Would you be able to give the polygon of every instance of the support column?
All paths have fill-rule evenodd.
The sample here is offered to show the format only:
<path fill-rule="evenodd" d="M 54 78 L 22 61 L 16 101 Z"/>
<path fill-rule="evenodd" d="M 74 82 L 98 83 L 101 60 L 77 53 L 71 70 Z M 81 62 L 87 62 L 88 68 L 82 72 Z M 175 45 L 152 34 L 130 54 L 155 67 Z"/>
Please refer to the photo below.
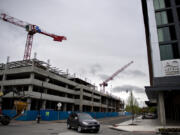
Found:
<path fill-rule="evenodd" d="M 91 110 L 89 111 L 93 112 L 94 111 L 93 106 L 94 108 L 94 100 L 93 102 L 94 98 L 94 93 L 92 89 L 91 100 Z"/>
<path fill-rule="evenodd" d="M 33 101 L 29 98 L 27 99 L 28 105 L 27 110 L 30 110 L 31 106 L 31 101 Z M 28 87 L 28 91 L 30 94 L 33 90 L 33 85 L 29 85 Z M 34 78 L 34 73 L 31 73 L 30 76 L 31 82 Z"/>
<path fill-rule="evenodd" d="M 6 79 L 6 73 L 8 69 L 9 57 L 8 55 L 7 60 L 7 61 L 5 65 L 3 74 L 2 81 L 0 88 L 0 93 L 3 93 L 4 89 L 4 85 L 3 84 Z M 1 108 L 2 98 L 2 97 L 0 97 L 0 106 Z"/>
<path fill-rule="evenodd" d="M 27 110 L 30 110 L 31 108 L 31 98 L 29 98 L 27 99 L 28 107 L 27 105 Z"/>
<path fill-rule="evenodd" d="M 74 103 L 73 105 L 72 103 L 72 111 L 74 111 L 75 107 Z"/>
<path fill-rule="evenodd" d="M 160 116 L 158 116 L 160 121 L 162 125 L 166 125 L 166 121 L 165 112 L 164 97 L 163 92 L 159 92 L 158 98 L 159 96 L 158 101 L 158 115 Z"/>
<path fill-rule="evenodd" d="M 42 103 L 42 109 L 45 110 L 46 108 L 46 101 L 45 99 Z"/>
<path fill-rule="evenodd" d="M 43 96 L 42 99 L 40 99 L 44 101 L 41 101 L 43 102 L 42 103 L 42 107 L 41 107 L 44 111 L 46 108 L 46 100 L 44 100 L 43 99 Z M 43 83 L 42 81 L 42 86 L 44 90 L 43 91 L 44 94 L 47 94 L 47 90 L 48 89 L 44 88 Z M 47 84 L 49 82 L 49 78 L 46 78 L 45 81 Z"/>
<path fill-rule="evenodd" d="M 80 100 L 79 111 L 82 112 L 83 110 L 83 88 L 80 88 Z"/>
<path fill-rule="evenodd" d="M 67 111 L 67 103 L 64 103 L 63 110 L 63 111 Z"/>
<path fill-rule="evenodd" d="M 109 104 L 108 98 L 106 98 L 106 106 L 107 104 L 106 112 L 108 112 Z"/>

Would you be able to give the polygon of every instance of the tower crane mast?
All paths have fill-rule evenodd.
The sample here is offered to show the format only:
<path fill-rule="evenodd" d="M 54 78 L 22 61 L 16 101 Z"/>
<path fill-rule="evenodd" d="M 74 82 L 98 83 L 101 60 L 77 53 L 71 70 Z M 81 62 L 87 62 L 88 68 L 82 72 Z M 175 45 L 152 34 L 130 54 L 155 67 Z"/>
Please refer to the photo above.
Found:
<path fill-rule="evenodd" d="M 133 63 L 133 61 L 130 62 L 118 70 L 114 73 L 108 78 L 100 84 L 99 83 L 100 87 L 103 87 L 103 91 L 105 92 L 105 87 L 108 86 L 108 82 L 111 80 L 113 80 L 115 76 L 116 76 L 125 69 Z"/>
<path fill-rule="evenodd" d="M 32 44 L 33 40 L 33 35 L 37 33 L 39 33 L 53 38 L 54 40 L 55 41 L 62 42 L 62 40 L 67 40 L 65 36 L 61 36 L 46 32 L 40 29 L 39 26 L 31 24 L 26 22 L 13 17 L 8 15 L 4 13 L 1 13 L 0 15 L 0 19 L 4 20 L 5 21 L 15 25 L 23 28 L 28 32 L 27 37 L 25 48 L 23 60 L 29 60 L 31 55 Z"/>

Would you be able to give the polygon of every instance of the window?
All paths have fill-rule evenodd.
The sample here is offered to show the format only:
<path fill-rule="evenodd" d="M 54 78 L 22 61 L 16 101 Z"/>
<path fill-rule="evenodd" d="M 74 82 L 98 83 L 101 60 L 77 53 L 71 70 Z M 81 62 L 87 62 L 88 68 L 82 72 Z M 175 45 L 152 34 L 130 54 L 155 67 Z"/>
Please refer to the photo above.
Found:
<path fill-rule="evenodd" d="M 180 8 L 177 8 L 177 12 L 179 21 L 180 21 Z"/>
<path fill-rule="evenodd" d="M 166 60 L 180 58 L 178 50 L 178 45 L 176 44 L 168 44 L 166 45 L 160 45 L 160 52 L 161 60 Z"/>
<path fill-rule="evenodd" d="M 180 5 L 180 0 L 176 0 L 175 3 L 176 1 L 176 5 Z"/>
<path fill-rule="evenodd" d="M 158 38 L 159 42 L 163 42 L 167 41 L 176 40 L 176 35 L 174 26 L 172 26 L 168 27 L 158 28 Z"/>
<path fill-rule="evenodd" d="M 156 10 L 159 9 L 163 8 L 170 7 L 170 0 L 154 0 L 154 7 Z"/>
<path fill-rule="evenodd" d="M 156 21 L 157 25 L 159 25 L 171 23 L 173 22 L 173 19 L 171 10 L 166 10 L 168 11 L 156 12 Z"/>

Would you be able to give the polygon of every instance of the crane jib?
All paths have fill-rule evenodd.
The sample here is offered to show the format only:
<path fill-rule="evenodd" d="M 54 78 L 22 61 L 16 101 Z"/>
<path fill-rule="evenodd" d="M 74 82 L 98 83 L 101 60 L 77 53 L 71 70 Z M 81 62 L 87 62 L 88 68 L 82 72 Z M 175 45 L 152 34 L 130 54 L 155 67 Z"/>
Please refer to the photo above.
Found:
<path fill-rule="evenodd" d="M 39 26 L 34 25 L 18 19 L 8 15 L 4 13 L 0 13 L 0 19 L 4 20 L 5 21 L 20 27 L 25 28 L 28 33 L 25 47 L 24 56 L 23 60 L 29 60 L 31 55 L 31 50 L 32 46 L 33 36 L 35 33 L 40 33 L 47 36 L 51 37 L 55 40 L 53 41 L 57 41 L 61 42 L 63 40 L 67 40 L 66 37 L 62 36 L 60 36 L 49 33 L 46 32 L 41 30 L 39 27 Z"/>

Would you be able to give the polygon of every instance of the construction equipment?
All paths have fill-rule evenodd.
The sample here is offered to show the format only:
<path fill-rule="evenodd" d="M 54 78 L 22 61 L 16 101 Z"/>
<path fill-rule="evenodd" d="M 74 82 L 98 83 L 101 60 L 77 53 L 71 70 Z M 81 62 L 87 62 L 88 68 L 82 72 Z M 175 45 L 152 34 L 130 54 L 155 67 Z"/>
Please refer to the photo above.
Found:
<path fill-rule="evenodd" d="M 103 90 L 105 93 L 105 87 L 108 86 L 108 82 L 111 80 L 113 80 L 115 76 L 116 76 L 130 65 L 134 62 L 132 60 L 131 62 L 125 65 L 125 66 L 118 70 L 114 73 L 108 78 L 100 84 L 99 84 L 101 88 L 103 85 Z"/>
<path fill-rule="evenodd" d="M 54 34 L 48 33 L 44 31 L 42 31 L 39 27 L 39 26 L 28 23 L 20 20 L 16 18 L 10 16 L 4 13 L 1 13 L 0 15 L 0 19 L 4 20 L 5 21 L 15 25 L 23 28 L 26 29 L 27 33 L 28 31 L 27 38 L 25 48 L 23 60 L 28 60 L 30 59 L 32 46 L 33 36 L 34 34 L 39 33 L 53 38 L 54 40 L 55 41 L 62 42 L 62 40 L 67 40 L 66 37 L 62 36 L 59 36 Z"/>
<path fill-rule="evenodd" d="M 10 121 L 19 117 L 22 115 L 23 115 L 24 109 L 25 111 L 28 105 L 28 104 L 29 103 L 18 100 L 15 100 L 14 103 L 14 104 L 16 111 L 16 115 L 11 118 L 8 116 L 2 113 L 1 102 L 0 105 L 0 121 L 3 125 L 7 125 L 11 122 Z M 0 94 L 0 98 L 1 98 L 7 94 L 9 93 L 9 91 L 4 94 L 1 90 Z M 14 90 L 13 92 L 15 92 Z"/>

